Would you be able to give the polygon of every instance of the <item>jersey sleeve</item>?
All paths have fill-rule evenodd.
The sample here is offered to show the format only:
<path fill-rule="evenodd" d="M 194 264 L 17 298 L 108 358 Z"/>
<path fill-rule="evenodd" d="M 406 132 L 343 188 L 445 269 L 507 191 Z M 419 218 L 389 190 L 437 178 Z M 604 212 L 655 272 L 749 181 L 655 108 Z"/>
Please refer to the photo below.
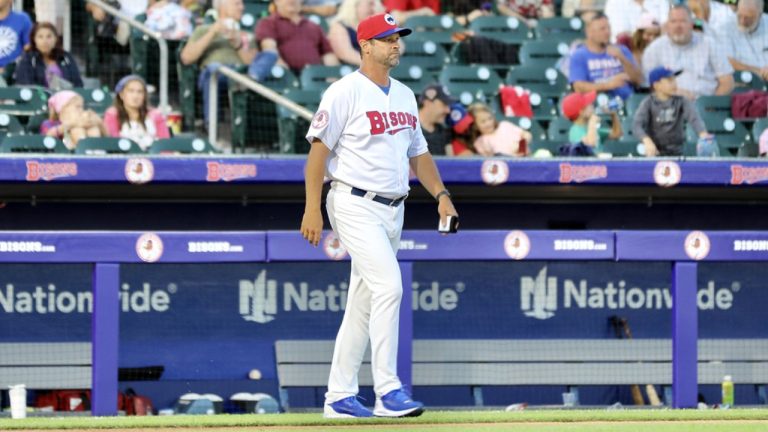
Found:
<path fill-rule="evenodd" d="M 411 158 L 416 157 L 427 152 L 428 152 L 428 144 L 425 137 L 424 137 L 420 122 L 417 121 L 415 133 L 414 134 L 408 149 L 408 157 Z"/>
<path fill-rule="evenodd" d="M 341 136 L 349 116 L 349 108 L 351 105 L 351 101 L 349 97 L 350 91 L 346 91 L 342 86 L 336 85 L 331 85 L 323 96 L 317 111 L 312 120 L 306 138 L 311 145 L 314 139 L 318 139 L 331 150 L 335 148 Z"/>

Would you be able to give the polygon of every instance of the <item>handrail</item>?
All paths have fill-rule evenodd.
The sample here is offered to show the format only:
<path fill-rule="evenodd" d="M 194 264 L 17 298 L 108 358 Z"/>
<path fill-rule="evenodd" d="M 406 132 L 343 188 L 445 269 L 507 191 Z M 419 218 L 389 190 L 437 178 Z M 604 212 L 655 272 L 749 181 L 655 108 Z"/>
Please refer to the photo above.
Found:
<path fill-rule="evenodd" d="M 266 86 L 256 81 L 244 74 L 239 73 L 230 67 L 224 65 L 220 65 L 211 72 L 209 83 L 208 123 L 209 141 L 214 144 L 217 139 L 218 114 L 217 110 L 218 102 L 218 74 L 223 75 L 262 96 L 269 100 L 281 105 L 292 111 L 306 120 L 311 121 L 313 117 L 313 113 L 305 108 Z"/>
<path fill-rule="evenodd" d="M 166 114 L 170 112 L 170 107 L 168 103 L 168 81 L 169 57 L 168 46 L 166 41 L 159 32 L 154 31 L 142 23 L 116 9 L 100 0 L 85 0 L 103 9 L 108 13 L 126 22 L 130 26 L 135 29 L 157 41 L 160 53 L 159 101 L 159 109 Z"/>

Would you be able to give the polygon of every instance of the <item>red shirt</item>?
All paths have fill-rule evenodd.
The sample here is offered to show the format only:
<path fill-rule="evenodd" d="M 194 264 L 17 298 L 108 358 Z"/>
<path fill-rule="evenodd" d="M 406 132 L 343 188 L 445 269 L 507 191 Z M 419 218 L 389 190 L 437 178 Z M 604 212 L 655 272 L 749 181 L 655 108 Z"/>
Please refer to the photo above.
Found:
<path fill-rule="evenodd" d="M 322 56 L 333 51 L 320 26 L 303 17 L 297 24 L 277 14 L 273 14 L 259 21 L 255 31 L 256 40 L 272 39 L 276 41 L 280 57 L 294 70 L 299 70 L 309 64 L 322 64 Z"/>
<path fill-rule="evenodd" d="M 440 14 L 440 0 L 383 0 L 383 4 L 388 11 L 396 10 L 399 11 L 409 11 L 419 9 L 423 7 L 428 7 L 433 10 L 435 14 Z"/>

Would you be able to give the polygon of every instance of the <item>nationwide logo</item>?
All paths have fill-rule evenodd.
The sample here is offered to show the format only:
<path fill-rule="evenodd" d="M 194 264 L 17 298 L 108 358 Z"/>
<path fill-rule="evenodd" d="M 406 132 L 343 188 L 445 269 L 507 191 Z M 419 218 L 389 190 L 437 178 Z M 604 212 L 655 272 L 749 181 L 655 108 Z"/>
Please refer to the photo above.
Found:
<path fill-rule="evenodd" d="M 671 187 L 677 185 L 681 180 L 681 169 L 678 163 L 673 161 L 660 161 L 655 164 L 653 175 L 656 184 L 663 187 Z"/>
<path fill-rule="evenodd" d="M 694 260 L 701 260 L 707 257 L 710 251 L 711 247 L 710 239 L 708 237 L 704 232 L 698 231 L 693 231 L 687 235 L 684 244 L 684 249 L 688 257 Z"/>
<path fill-rule="evenodd" d="M 331 259 L 336 261 L 344 259 L 347 255 L 347 250 L 341 242 L 335 232 L 331 231 L 326 236 L 323 242 L 323 250 L 327 257 Z"/>
<path fill-rule="evenodd" d="M 277 280 L 269 279 L 266 270 L 262 270 L 254 280 L 239 280 L 239 300 L 238 307 L 240 316 L 246 321 L 263 324 L 275 321 L 279 312 L 343 312 L 347 303 L 348 283 L 342 281 L 338 285 L 330 284 L 324 289 L 311 289 L 309 283 L 303 281 L 296 284 L 292 282 L 285 282 L 279 285 Z M 458 281 L 454 287 L 443 287 L 436 281 L 425 284 L 412 282 L 412 296 L 413 310 L 426 312 L 445 311 L 453 311 L 458 307 L 460 296 L 465 290 L 465 284 Z"/>
<path fill-rule="evenodd" d="M 14 241 L 0 240 L 0 253 L 51 253 L 56 252 L 56 247 L 53 245 L 45 245 L 38 241 Z"/>
<path fill-rule="evenodd" d="M 49 181 L 60 178 L 77 176 L 78 170 L 77 163 L 72 162 L 56 163 L 33 161 L 26 161 L 27 172 L 26 175 L 26 181 L 37 181 L 41 180 L 45 181 Z"/>
<path fill-rule="evenodd" d="M 188 252 L 193 253 L 241 253 L 244 249 L 242 245 L 233 245 L 225 241 L 190 241 L 188 244 Z"/>
<path fill-rule="evenodd" d="M 509 257 L 516 260 L 524 259 L 529 254 L 531 247 L 531 243 L 529 237 L 522 231 L 516 230 L 511 232 L 505 237 L 504 244 L 504 250 Z"/>
<path fill-rule="evenodd" d="M 149 159 L 141 158 L 133 158 L 126 161 L 124 172 L 126 178 L 130 183 L 139 184 L 149 183 L 154 177 L 154 165 Z"/>
<path fill-rule="evenodd" d="M 158 261 L 162 255 L 164 247 L 161 238 L 157 235 L 153 233 L 145 233 L 138 238 L 135 246 L 137 255 L 142 261 L 150 263 Z"/>
<path fill-rule="evenodd" d="M 9 283 L 4 290 L 0 290 L 0 311 L 4 313 L 27 314 L 52 314 L 93 313 L 93 293 L 90 289 L 82 291 L 59 290 L 55 284 L 37 285 L 31 290 L 20 289 Z M 171 295 L 177 293 L 177 286 L 171 283 L 164 289 L 153 289 L 151 285 L 145 282 L 140 289 L 132 290 L 130 284 L 122 283 L 119 294 L 119 304 L 121 312 L 144 313 L 163 313 L 169 311 L 171 304 Z"/>
<path fill-rule="evenodd" d="M 489 185 L 496 185 L 508 182 L 507 181 L 509 176 L 509 168 L 507 162 L 502 160 L 486 160 L 482 163 L 481 170 L 481 177 L 484 182 Z"/>
<path fill-rule="evenodd" d="M 591 285 L 587 279 L 578 280 L 564 279 L 561 284 L 557 276 L 548 276 L 548 269 L 545 265 L 535 277 L 523 276 L 520 280 L 520 308 L 525 316 L 542 320 L 552 318 L 561 309 L 569 310 L 574 309 L 609 310 L 627 309 L 632 310 L 654 310 L 671 309 L 673 304 L 671 292 L 668 287 L 643 287 L 629 286 L 623 279 L 616 282 L 610 281 L 603 285 Z M 699 310 L 728 310 L 732 308 L 735 295 L 741 288 L 740 282 L 733 282 L 730 287 L 717 288 L 714 281 L 708 281 L 706 287 L 698 290 L 697 303 Z"/>
<path fill-rule="evenodd" d="M 255 178 L 257 175 L 257 166 L 254 164 L 238 164 L 224 163 L 209 161 L 211 162 L 207 162 L 207 172 L 206 181 L 211 182 L 223 181 L 227 182 L 247 178 Z"/>
<path fill-rule="evenodd" d="M 605 165 L 574 165 L 570 163 L 562 163 L 559 165 L 560 169 L 560 174 L 559 183 L 581 183 L 587 181 L 603 178 L 607 178 L 608 172 L 608 167 Z"/>
<path fill-rule="evenodd" d="M 734 163 L 731 167 L 731 178 L 730 182 L 732 185 L 749 184 L 755 184 L 768 180 L 768 167 L 748 167 Z"/>

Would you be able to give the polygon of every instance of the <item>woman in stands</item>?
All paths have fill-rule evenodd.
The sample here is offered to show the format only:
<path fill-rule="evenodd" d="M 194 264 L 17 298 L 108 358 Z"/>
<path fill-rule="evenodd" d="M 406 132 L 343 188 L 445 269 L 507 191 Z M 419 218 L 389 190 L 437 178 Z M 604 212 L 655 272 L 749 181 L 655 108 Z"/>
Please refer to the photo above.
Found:
<path fill-rule="evenodd" d="M 115 91 L 114 106 L 107 109 L 104 115 L 104 120 L 107 131 L 110 136 L 128 138 L 138 143 L 141 148 L 146 151 L 156 139 L 169 138 L 170 134 L 164 115 L 158 109 L 153 109 L 148 106 L 147 89 L 145 81 L 139 75 L 129 75 L 124 77 L 116 84 Z"/>
<path fill-rule="evenodd" d="M 31 31 L 29 51 L 25 52 L 19 60 L 15 72 L 15 83 L 22 85 L 37 85 L 57 90 L 83 86 L 83 84 L 79 70 L 73 56 L 62 49 L 62 41 L 53 24 L 46 22 L 39 22 L 34 25 Z"/>
<path fill-rule="evenodd" d="M 41 134 L 61 138 L 69 150 L 75 149 L 79 140 L 86 137 L 98 137 L 107 136 L 102 119 L 92 110 L 85 110 L 84 105 L 84 99 L 72 90 L 62 90 L 49 97 L 48 104 L 50 118 L 42 123 L 40 130 Z"/>
<path fill-rule="evenodd" d="M 334 53 L 343 63 L 359 66 L 361 62 L 360 49 L 357 39 L 356 29 L 359 22 L 377 13 L 385 11 L 380 0 L 343 0 L 338 9 L 337 13 L 330 23 L 328 33 L 328 38 Z"/>

